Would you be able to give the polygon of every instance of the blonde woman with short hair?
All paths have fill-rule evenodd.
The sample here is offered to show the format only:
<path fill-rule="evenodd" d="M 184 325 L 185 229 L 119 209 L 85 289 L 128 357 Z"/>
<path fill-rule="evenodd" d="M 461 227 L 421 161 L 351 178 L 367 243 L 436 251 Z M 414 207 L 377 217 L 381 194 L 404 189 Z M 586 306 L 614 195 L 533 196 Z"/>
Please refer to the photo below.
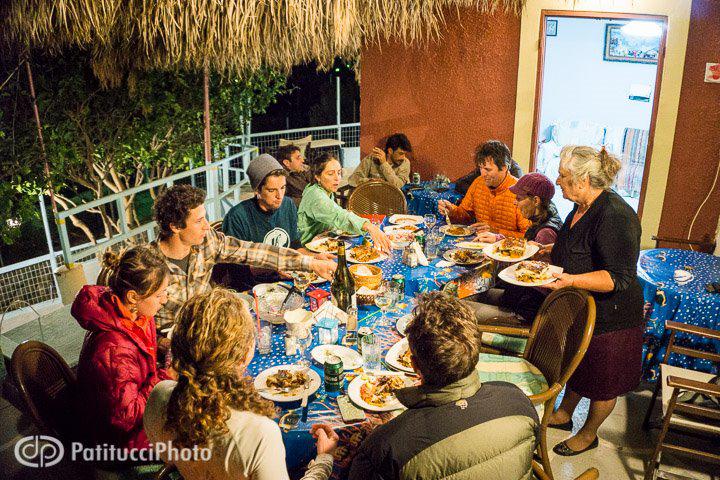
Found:
<path fill-rule="evenodd" d="M 273 403 L 259 396 L 245 370 L 252 358 L 255 347 L 253 322 L 245 302 L 228 289 L 217 288 L 192 298 L 183 305 L 178 315 L 172 339 L 173 364 L 178 373 L 178 381 L 160 382 L 150 395 L 144 419 L 145 428 L 151 442 L 171 442 L 180 447 L 202 447 L 211 449 L 211 457 L 208 461 L 196 460 L 174 462 L 185 480 L 212 478 L 218 479 L 288 480 L 281 430 L 272 418 L 277 414 Z M 334 451 L 339 438 L 328 425 L 314 425 L 310 433 L 317 439 L 317 457 L 310 464 L 303 480 L 326 480 L 332 471 Z"/>

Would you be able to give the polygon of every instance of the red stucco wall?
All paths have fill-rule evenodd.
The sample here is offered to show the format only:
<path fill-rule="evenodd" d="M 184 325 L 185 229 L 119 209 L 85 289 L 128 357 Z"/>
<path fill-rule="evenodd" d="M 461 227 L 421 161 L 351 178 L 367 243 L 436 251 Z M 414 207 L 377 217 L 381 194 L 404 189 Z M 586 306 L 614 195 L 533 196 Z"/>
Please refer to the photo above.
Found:
<path fill-rule="evenodd" d="M 692 6 L 691 19 L 680 101 L 667 187 L 659 231 L 662 236 L 686 237 L 692 218 L 710 189 L 720 158 L 720 84 L 703 82 L 706 62 L 720 62 L 720 3 L 716 0 L 694 0 Z M 714 235 L 720 213 L 720 185 L 717 186 L 699 215 L 692 232 L 692 238 L 697 239 Z"/>
<path fill-rule="evenodd" d="M 499 139 L 512 146 L 517 78 L 520 19 L 513 15 L 498 14 L 491 16 L 480 14 L 472 10 L 462 10 L 460 21 L 456 13 L 448 12 L 444 38 L 427 46 L 407 48 L 398 43 L 366 48 L 362 54 L 361 101 L 361 151 L 364 156 L 375 146 L 381 144 L 387 135 L 400 131 L 408 135 L 414 150 L 413 170 L 418 172 L 425 178 L 432 174 L 443 173 L 454 179 L 473 169 L 471 158 L 476 144 L 491 138 Z"/>

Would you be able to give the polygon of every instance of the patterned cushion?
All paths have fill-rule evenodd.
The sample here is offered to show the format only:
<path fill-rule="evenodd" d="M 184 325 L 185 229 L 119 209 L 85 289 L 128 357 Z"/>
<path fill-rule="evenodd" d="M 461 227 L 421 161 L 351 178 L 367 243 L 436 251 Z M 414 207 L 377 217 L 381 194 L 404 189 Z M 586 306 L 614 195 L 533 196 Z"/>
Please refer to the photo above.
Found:
<path fill-rule="evenodd" d="M 526 360 L 522 358 L 490 354 L 480 354 L 478 363 L 476 369 L 478 372 L 481 382 L 494 381 L 502 381 L 514 384 L 517 386 L 528 396 L 541 393 L 548 389 L 548 383 L 540 371 Z M 540 404 L 535 406 L 539 416 L 541 419 L 544 411 L 544 405 Z"/>
<path fill-rule="evenodd" d="M 482 337 L 482 344 L 501 350 L 513 353 L 521 354 L 524 352 L 527 342 L 527 338 L 510 336 L 488 332 L 483 332 Z"/>

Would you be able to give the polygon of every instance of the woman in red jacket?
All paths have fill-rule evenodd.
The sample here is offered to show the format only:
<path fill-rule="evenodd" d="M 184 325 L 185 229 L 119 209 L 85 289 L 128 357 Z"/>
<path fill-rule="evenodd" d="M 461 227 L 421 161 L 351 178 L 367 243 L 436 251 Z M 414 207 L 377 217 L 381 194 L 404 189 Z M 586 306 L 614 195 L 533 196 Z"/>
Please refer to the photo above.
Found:
<path fill-rule="evenodd" d="M 153 317 L 167 300 L 168 269 L 164 260 L 151 246 L 138 246 L 125 251 L 120 258 L 110 253 L 105 254 L 104 265 L 108 271 L 107 283 L 109 287 L 87 285 L 81 290 L 73 303 L 71 312 L 81 326 L 87 331 L 78 365 L 79 403 L 84 416 L 81 420 L 85 441 L 93 445 L 106 444 L 129 450 L 149 448 L 149 443 L 143 429 L 142 418 L 150 391 L 160 381 L 169 378 L 165 371 L 157 367 L 156 350 L 157 344 L 155 323 Z"/>

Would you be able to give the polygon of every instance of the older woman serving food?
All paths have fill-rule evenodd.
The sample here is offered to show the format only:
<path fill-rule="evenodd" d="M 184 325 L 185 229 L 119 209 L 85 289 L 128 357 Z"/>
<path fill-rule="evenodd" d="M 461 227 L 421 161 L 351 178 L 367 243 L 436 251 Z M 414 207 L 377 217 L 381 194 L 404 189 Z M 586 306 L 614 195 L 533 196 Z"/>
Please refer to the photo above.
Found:
<path fill-rule="evenodd" d="M 338 190 L 342 176 L 342 168 L 339 162 L 332 154 L 326 153 L 314 160 L 311 166 L 314 183 L 306 188 L 303 194 L 298 211 L 298 227 L 301 237 L 301 242 L 305 244 L 318 234 L 327 231 L 344 231 L 353 234 L 368 232 L 376 245 L 381 250 L 388 251 L 390 247 L 390 242 L 387 236 L 376 226 L 369 221 L 339 206 L 334 200 L 334 195 Z"/>
<path fill-rule="evenodd" d="M 551 253 L 552 264 L 563 267 L 564 273 L 555 275 L 558 280 L 548 286 L 554 289 L 571 286 L 591 291 L 597 306 L 595 331 L 585 357 L 567 384 L 567 389 L 561 405 L 551 418 L 551 426 L 567 430 L 572 430 L 572 414 L 581 398 L 586 397 L 591 400 L 587 421 L 576 435 L 555 446 L 554 451 L 562 456 L 575 455 L 596 447 L 598 443 L 597 430 L 612 411 L 618 397 L 634 389 L 638 384 L 641 376 L 642 324 L 643 294 L 636 275 L 641 229 L 639 219 L 631 207 L 610 188 L 620 168 L 620 161 L 603 149 L 599 151 L 587 146 L 567 146 L 561 151 L 558 184 L 562 190 L 563 196 L 576 204 L 559 232 Z"/>

